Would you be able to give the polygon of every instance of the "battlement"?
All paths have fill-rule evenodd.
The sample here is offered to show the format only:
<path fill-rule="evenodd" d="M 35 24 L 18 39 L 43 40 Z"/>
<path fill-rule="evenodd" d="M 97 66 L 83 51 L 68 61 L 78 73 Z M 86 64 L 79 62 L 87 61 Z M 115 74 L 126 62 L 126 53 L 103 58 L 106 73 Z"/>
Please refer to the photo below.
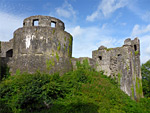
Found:
<path fill-rule="evenodd" d="M 50 27 L 63 30 L 65 29 L 65 27 L 64 23 L 60 20 L 53 17 L 48 16 L 44 16 L 38 15 L 36 16 L 32 16 L 25 19 L 24 19 L 23 23 L 23 27 L 27 27 L 36 26 L 34 27 L 38 26 L 45 27 Z"/>

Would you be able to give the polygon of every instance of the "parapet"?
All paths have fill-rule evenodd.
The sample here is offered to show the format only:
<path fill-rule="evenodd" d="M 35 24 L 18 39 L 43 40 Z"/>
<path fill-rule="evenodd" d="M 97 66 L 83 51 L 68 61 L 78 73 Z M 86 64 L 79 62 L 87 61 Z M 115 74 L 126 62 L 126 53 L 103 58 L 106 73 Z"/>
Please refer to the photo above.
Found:
<path fill-rule="evenodd" d="M 132 42 L 130 38 L 129 38 L 125 40 L 124 43 L 125 46 L 131 46 L 132 44 Z"/>
<path fill-rule="evenodd" d="M 56 28 L 62 30 L 66 29 L 65 28 L 65 27 L 64 23 L 60 20 L 53 17 L 48 16 L 44 16 L 38 15 L 36 16 L 32 16 L 25 19 L 24 19 L 23 23 L 23 27 L 39 26 L 44 27 L 49 27 Z"/>
<path fill-rule="evenodd" d="M 106 47 L 102 45 L 102 46 L 99 47 L 98 50 L 103 50 L 108 48 Z"/>

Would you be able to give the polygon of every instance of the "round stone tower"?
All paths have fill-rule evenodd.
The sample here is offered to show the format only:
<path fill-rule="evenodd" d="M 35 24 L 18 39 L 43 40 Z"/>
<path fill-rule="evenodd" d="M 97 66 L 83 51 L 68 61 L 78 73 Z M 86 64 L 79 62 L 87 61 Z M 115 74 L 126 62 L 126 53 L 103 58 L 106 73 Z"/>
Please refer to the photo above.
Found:
<path fill-rule="evenodd" d="M 21 72 L 26 72 L 33 73 L 37 71 L 38 70 L 42 72 L 49 73 L 51 74 L 56 72 L 60 72 L 60 74 L 62 74 L 71 70 L 72 70 L 71 58 L 72 56 L 72 36 L 64 30 L 65 28 L 64 23 L 60 20 L 53 17 L 46 16 L 42 16 L 38 15 L 39 16 L 32 16 L 25 19 L 24 19 L 23 23 L 23 27 L 18 29 L 14 32 L 13 45 L 13 62 L 11 68 L 12 73 L 15 73 L 17 69 Z"/>

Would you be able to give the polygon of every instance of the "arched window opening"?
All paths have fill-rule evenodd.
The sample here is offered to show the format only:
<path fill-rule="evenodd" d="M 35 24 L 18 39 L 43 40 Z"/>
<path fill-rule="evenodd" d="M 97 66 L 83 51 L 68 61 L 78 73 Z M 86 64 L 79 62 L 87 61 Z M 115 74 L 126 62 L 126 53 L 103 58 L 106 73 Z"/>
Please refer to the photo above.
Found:
<path fill-rule="evenodd" d="M 102 60 L 102 56 L 97 57 L 100 59 L 98 60 Z"/>
<path fill-rule="evenodd" d="M 13 49 L 11 49 L 6 52 L 6 57 L 12 57 L 13 55 Z"/>
<path fill-rule="evenodd" d="M 137 45 L 134 45 L 134 50 L 137 51 Z"/>
<path fill-rule="evenodd" d="M 118 54 L 118 58 L 120 56 L 121 58 L 122 54 Z"/>

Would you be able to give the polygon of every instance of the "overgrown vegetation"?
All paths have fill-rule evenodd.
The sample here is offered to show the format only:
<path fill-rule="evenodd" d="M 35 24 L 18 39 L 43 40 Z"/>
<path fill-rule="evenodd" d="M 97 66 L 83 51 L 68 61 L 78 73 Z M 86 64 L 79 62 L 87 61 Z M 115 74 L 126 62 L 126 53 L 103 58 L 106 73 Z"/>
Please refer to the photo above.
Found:
<path fill-rule="evenodd" d="M 148 61 L 144 64 L 143 63 L 141 69 L 142 75 L 142 82 L 143 92 L 145 97 L 149 97 L 150 99 L 150 60 Z"/>
<path fill-rule="evenodd" d="M 136 102 L 130 99 L 130 97 L 126 95 L 123 91 L 121 91 L 115 81 L 102 74 L 104 72 L 97 72 L 88 65 L 88 60 L 84 60 L 83 63 L 77 62 L 77 70 L 72 72 L 67 73 L 60 77 L 59 74 L 47 75 L 49 74 L 42 74 L 38 72 L 34 74 L 25 73 L 21 75 L 17 73 L 18 74 L 14 76 L 10 76 L 6 79 L 0 83 L 0 113 L 30 113 L 28 112 L 37 113 L 146 113 L 150 112 L 150 99 L 143 98 L 140 102 Z"/>
<path fill-rule="evenodd" d="M 136 56 L 137 55 L 139 54 L 139 51 L 136 51 L 134 52 Z"/>
<path fill-rule="evenodd" d="M 1 66 L 0 71 L 1 71 L 0 74 L 0 81 L 7 79 L 10 75 L 9 70 L 9 68 L 6 64 L 5 66 Z"/>

